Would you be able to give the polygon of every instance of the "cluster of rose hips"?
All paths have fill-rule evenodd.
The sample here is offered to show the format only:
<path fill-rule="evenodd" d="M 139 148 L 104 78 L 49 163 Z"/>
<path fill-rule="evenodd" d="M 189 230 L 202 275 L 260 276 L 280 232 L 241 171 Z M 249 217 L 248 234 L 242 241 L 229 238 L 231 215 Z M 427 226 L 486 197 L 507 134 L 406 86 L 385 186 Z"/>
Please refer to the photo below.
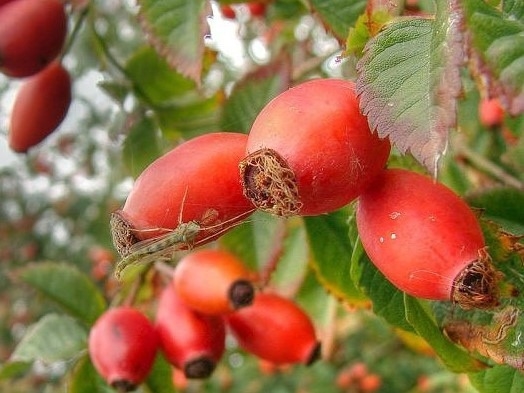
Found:
<path fill-rule="evenodd" d="M 58 127 L 66 116 L 71 100 L 71 80 L 68 72 L 62 65 L 58 57 L 63 48 L 67 32 L 67 17 L 63 3 L 59 0 L 1 0 L 0 5 L 0 72 L 11 78 L 26 78 L 18 92 L 11 112 L 8 142 L 11 149 L 17 152 L 25 152 L 42 141 Z"/>
<path fill-rule="evenodd" d="M 117 268 L 119 275 L 130 263 L 146 263 L 156 259 L 172 257 L 174 251 L 206 244 L 241 222 L 256 209 L 282 217 L 327 214 L 356 201 L 356 221 L 361 242 L 370 259 L 392 284 L 408 294 L 425 299 L 454 301 L 465 308 L 488 308 L 497 304 L 497 274 L 491 265 L 481 228 L 474 213 L 465 202 L 450 189 L 428 177 L 412 171 L 386 168 L 391 148 L 389 141 L 380 138 L 370 130 L 366 116 L 360 112 L 358 96 L 353 82 L 340 79 L 315 79 L 300 84 L 282 93 L 266 105 L 257 116 L 248 134 L 218 132 L 206 134 L 184 142 L 152 163 L 137 179 L 123 207 L 112 214 L 111 220 L 113 240 L 122 260 Z M 175 269 L 173 289 L 160 300 L 156 322 L 167 358 L 191 377 L 205 375 L 214 368 L 217 357 L 208 354 L 194 368 L 188 360 L 169 355 L 178 346 L 169 342 L 177 334 L 187 333 L 181 311 L 163 312 L 177 295 L 192 312 L 222 314 L 221 322 L 213 322 L 215 333 L 221 331 L 220 323 L 226 322 L 245 349 L 275 363 L 310 362 L 319 348 L 308 319 L 301 312 L 300 323 L 284 322 L 279 298 L 261 291 L 255 294 L 249 290 L 249 278 L 241 275 L 238 291 L 228 292 L 228 296 L 205 295 L 220 283 L 233 282 L 214 276 L 219 263 L 198 263 L 200 253 L 217 251 L 197 251 L 187 256 L 192 262 L 181 260 Z M 92 342 L 100 334 L 95 327 Z M 126 376 L 124 381 L 137 383 Z M 275 341 L 264 335 L 279 337 Z M 185 269 L 194 271 L 184 276 Z M 93 344 L 95 350 L 103 345 Z"/>
<path fill-rule="evenodd" d="M 149 374 L 159 349 L 170 364 L 187 378 L 205 378 L 210 376 L 224 353 L 226 334 L 229 330 L 243 349 L 273 364 L 311 363 L 318 358 L 320 348 L 312 321 L 304 311 L 291 300 L 272 292 L 256 292 L 252 274 L 238 258 L 228 252 L 214 249 L 204 249 L 186 254 L 175 267 L 171 281 L 163 289 L 159 297 L 153 323 L 140 309 L 124 306 L 111 308 L 98 319 L 90 331 L 89 340 L 89 351 L 94 366 L 109 384 L 120 391 L 134 390 Z"/>

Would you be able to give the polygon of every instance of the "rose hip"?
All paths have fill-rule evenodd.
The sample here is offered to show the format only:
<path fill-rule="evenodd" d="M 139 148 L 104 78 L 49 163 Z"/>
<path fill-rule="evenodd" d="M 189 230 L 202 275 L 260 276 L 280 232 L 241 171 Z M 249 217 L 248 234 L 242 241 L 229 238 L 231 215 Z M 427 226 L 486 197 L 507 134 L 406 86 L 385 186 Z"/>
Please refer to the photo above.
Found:
<path fill-rule="evenodd" d="M 0 10 L 0 71 L 8 76 L 15 77 L 25 77 L 33 75 L 42 70 L 59 55 L 64 43 L 67 32 L 67 18 L 63 3 L 58 0 L 16 0 L 3 5 Z"/>
<path fill-rule="evenodd" d="M 238 165 L 245 152 L 247 135 L 237 133 L 217 132 L 203 135 L 182 143 L 150 164 L 137 179 L 122 209 L 115 212 L 112 217 L 112 231 L 114 243 L 121 256 L 129 255 L 131 245 L 140 240 L 148 239 L 168 234 L 182 224 L 193 222 L 202 229 L 196 239 L 201 245 L 203 241 L 210 241 L 248 216 L 255 209 L 243 195 L 238 172 Z"/>
<path fill-rule="evenodd" d="M 173 275 L 173 285 L 179 297 L 191 308 L 202 313 L 218 315 L 227 313 L 251 304 L 255 295 L 254 287 L 250 280 L 251 275 L 244 263 L 232 254 L 225 251 L 209 249 L 204 249 L 189 253 L 178 262 Z"/>
<path fill-rule="evenodd" d="M 413 296 L 435 300 L 450 300 L 465 308 L 488 308 L 497 304 L 497 274 L 492 267 L 481 228 L 475 214 L 466 203 L 450 189 L 426 176 L 402 169 L 385 170 L 375 180 L 374 184 L 359 197 L 356 218 L 358 231 L 363 247 L 371 260 L 393 285 Z"/>
<path fill-rule="evenodd" d="M 250 353 L 275 364 L 287 364 L 300 363 L 308 365 L 317 360 L 320 354 L 320 344 L 317 339 L 313 323 L 307 314 L 296 304 L 291 300 L 273 293 L 262 293 L 257 294 L 252 305 L 240 309 L 224 316 L 227 324 L 238 341 L 240 346 Z"/>
<path fill-rule="evenodd" d="M 144 381 L 151 369 L 158 349 L 158 337 L 153 325 L 143 313 L 132 307 L 123 306 L 110 309 L 103 313 L 91 328 L 88 341 L 88 348 L 91 359 L 96 369 L 109 384 L 120 391 L 131 391 Z"/>
<path fill-rule="evenodd" d="M 225 329 L 223 320 L 219 316 L 204 315 L 189 308 L 179 297 L 172 286 L 168 285 L 163 291 L 159 300 L 156 316 L 156 327 L 160 340 L 160 345 L 167 360 L 174 366 L 183 371 L 186 378 L 206 378 L 213 372 L 224 351 L 225 345 Z"/>
<path fill-rule="evenodd" d="M 247 156 L 240 164 L 241 178 L 245 195 L 260 209 L 280 216 L 301 215 L 315 215 L 329 212 L 342 207 L 357 197 L 384 167 L 390 152 L 390 143 L 370 131 L 366 117 L 361 114 L 353 82 L 339 79 L 315 79 L 296 86 L 282 93 L 266 105 L 258 115 L 251 128 L 247 144 Z"/>

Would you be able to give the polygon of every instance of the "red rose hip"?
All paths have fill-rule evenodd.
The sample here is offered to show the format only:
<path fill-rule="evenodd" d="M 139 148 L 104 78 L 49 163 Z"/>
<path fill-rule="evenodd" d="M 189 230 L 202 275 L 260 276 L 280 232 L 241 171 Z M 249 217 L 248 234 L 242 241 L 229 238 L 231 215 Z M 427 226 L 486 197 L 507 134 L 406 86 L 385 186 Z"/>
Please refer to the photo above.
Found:
<path fill-rule="evenodd" d="M 122 306 L 110 309 L 100 316 L 91 329 L 88 341 L 88 348 L 91 359 L 96 369 L 109 384 L 120 391 L 132 391 L 145 380 L 152 367 L 158 347 L 158 338 L 153 325 L 145 315 L 138 310 L 131 307 Z"/>
<path fill-rule="evenodd" d="M 202 249 L 188 254 L 179 260 L 173 275 L 173 285 L 179 297 L 191 308 L 201 313 L 218 315 L 227 313 L 251 304 L 255 295 L 255 289 L 250 280 L 251 274 L 243 262 L 230 253 L 222 250 Z"/>
<path fill-rule="evenodd" d="M 265 360 L 277 364 L 285 364 L 300 363 L 308 365 L 317 360 L 320 354 L 320 344 L 316 338 L 315 330 L 312 322 L 308 315 L 297 305 L 291 300 L 273 293 L 258 293 L 252 305 L 240 309 L 224 316 L 227 324 L 243 349 Z"/>
<path fill-rule="evenodd" d="M 17 152 L 24 153 L 41 142 L 59 126 L 67 114 L 72 99 L 71 86 L 71 81 L 68 71 L 58 62 L 52 62 L 47 68 L 26 80 L 17 94 L 10 118 L 10 127 L 8 139 L 10 148 Z"/>
<path fill-rule="evenodd" d="M 113 241 L 121 256 L 127 256 L 130 252 L 130 246 L 140 240 L 149 239 L 167 234 L 179 227 L 181 223 L 194 223 L 201 229 L 195 240 L 200 243 L 211 240 L 248 216 L 255 208 L 243 195 L 238 172 L 238 164 L 244 155 L 247 138 L 245 134 L 222 132 L 216 132 L 203 135 L 182 143 L 150 164 L 137 179 L 122 209 L 112 214 L 112 227 Z"/>
<path fill-rule="evenodd" d="M 59 55 L 65 41 L 67 30 L 67 18 L 63 3 L 58 0 L 19 0 L 9 2 L 0 8 L 0 71 L 8 76 L 15 77 L 26 77 L 35 74 L 43 69 Z"/>
<path fill-rule="evenodd" d="M 464 201 L 451 190 L 428 177 L 414 172 L 400 169 L 389 169 L 382 172 L 375 181 L 359 198 L 356 217 L 358 231 L 363 247 L 371 260 L 393 285 L 412 296 L 435 300 L 450 300 L 457 303 L 464 308 L 489 308 L 497 304 L 497 274 L 492 267 L 480 225 L 474 213 Z"/>
<path fill-rule="evenodd" d="M 361 114 L 353 82 L 339 79 L 315 79 L 296 86 L 282 93 L 266 105 L 258 115 L 251 128 L 247 144 L 247 156 L 240 164 L 241 178 L 245 195 L 260 209 L 281 216 L 322 214 L 341 208 L 358 196 L 384 167 L 390 152 L 389 140 L 382 140 L 370 131 L 366 117 Z"/>
<path fill-rule="evenodd" d="M 479 118 L 482 125 L 489 128 L 498 126 L 503 123 L 504 115 L 504 110 L 502 107 L 498 98 L 494 98 L 490 99 L 485 98 L 480 101 L 479 106 Z"/>
<path fill-rule="evenodd" d="M 156 316 L 156 329 L 158 333 L 162 350 L 167 360 L 174 366 L 183 371 L 186 378 L 206 378 L 213 372 L 225 349 L 225 326 L 221 317 L 202 314 L 190 309 L 176 293 L 173 287 L 169 285 L 163 291 L 159 300 Z"/>

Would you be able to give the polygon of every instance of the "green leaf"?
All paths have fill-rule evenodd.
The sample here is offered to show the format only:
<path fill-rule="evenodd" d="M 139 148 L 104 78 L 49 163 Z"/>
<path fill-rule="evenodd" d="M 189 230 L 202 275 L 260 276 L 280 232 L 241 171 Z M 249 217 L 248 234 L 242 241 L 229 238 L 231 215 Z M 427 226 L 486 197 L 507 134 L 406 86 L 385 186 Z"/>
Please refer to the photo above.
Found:
<path fill-rule="evenodd" d="M 483 86 L 487 86 L 489 96 L 498 96 L 511 114 L 516 115 L 524 112 L 524 22 L 522 16 L 524 12 L 522 4 L 512 1 L 505 4 L 502 12 L 481 0 L 464 0 L 463 5 L 465 12 L 465 21 L 471 37 L 472 64 L 474 73 L 482 79 Z"/>
<path fill-rule="evenodd" d="M 219 94 L 209 97 L 198 90 L 195 82 L 185 77 L 170 66 L 166 59 L 162 58 L 152 48 L 140 48 L 126 64 L 126 74 L 133 84 L 133 88 L 137 96 L 153 109 L 159 125 L 165 136 L 179 138 L 181 133 L 187 138 L 217 129 L 221 99 Z"/>
<path fill-rule="evenodd" d="M 309 255 L 309 250 L 306 231 L 304 225 L 294 225 L 292 224 L 285 229 L 284 237 L 281 241 L 281 247 L 278 253 L 279 258 L 275 269 L 271 273 L 271 286 L 278 291 L 285 293 L 293 283 L 302 282 L 301 290 L 323 290 L 315 279 L 313 288 L 306 289 L 303 281 L 310 270 L 308 269 Z M 297 224 L 302 224 L 302 222 L 297 222 Z"/>
<path fill-rule="evenodd" d="M 372 301 L 374 314 L 383 318 L 390 324 L 409 332 L 414 332 L 412 325 L 407 321 L 404 300 L 404 293 L 394 287 L 372 263 L 364 252 L 356 254 L 361 256 L 357 259 L 353 257 L 351 273 L 353 279 L 358 279 L 358 286 L 369 298 Z M 361 248 L 361 245 L 356 246 Z"/>
<path fill-rule="evenodd" d="M 195 90 L 196 86 L 192 80 L 188 79 L 171 67 L 165 59 L 161 57 L 150 47 L 143 47 L 135 52 L 133 56 L 129 59 L 125 67 L 126 75 L 132 82 L 137 95 L 143 98 L 149 103 L 156 106 L 161 106 L 177 100 L 181 102 L 187 100 L 186 96 Z"/>
<path fill-rule="evenodd" d="M 74 319 L 68 316 L 53 314 L 47 314 L 39 320 L 36 324 L 32 325 L 15 349 L 11 357 L 12 361 L 24 361 L 28 362 L 39 360 L 48 363 L 73 359 L 82 351 L 86 349 L 87 341 L 87 331 Z"/>
<path fill-rule="evenodd" d="M 31 368 L 32 364 L 30 362 L 20 361 L 10 361 L 0 365 L 0 380 L 17 378 L 22 376 L 28 372 Z"/>
<path fill-rule="evenodd" d="M 139 16 L 150 43 L 154 46 L 158 53 L 182 74 L 190 78 L 199 84 L 202 70 L 204 47 L 204 38 L 209 32 L 209 27 L 205 18 L 211 14 L 209 2 L 204 0 L 138 0 L 140 7 Z"/>
<path fill-rule="evenodd" d="M 125 140 L 122 153 L 124 162 L 131 175 L 136 178 L 145 168 L 161 154 L 160 142 L 157 128 L 152 119 L 145 117 L 136 122 L 131 128 Z"/>
<path fill-rule="evenodd" d="M 449 370 L 459 373 L 477 371 L 483 368 L 482 364 L 477 361 L 466 352 L 455 345 L 444 336 L 438 327 L 432 316 L 430 316 L 431 311 L 418 300 L 405 294 L 404 301 L 406 312 L 406 318 L 413 327 L 416 333 L 425 339 L 431 346 Z"/>
<path fill-rule="evenodd" d="M 69 375 L 68 386 L 68 393 L 113 393 L 116 391 L 108 386 L 94 367 L 88 355 L 84 356 L 78 361 L 73 370 Z"/>
<path fill-rule="evenodd" d="M 179 137 L 181 133 L 187 139 L 206 132 L 217 131 L 220 113 L 219 111 L 220 99 L 219 95 L 215 95 L 209 98 L 199 97 L 194 97 L 182 105 L 172 105 L 165 107 L 156 109 L 156 113 L 158 117 L 160 126 L 164 135 L 168 137 L 172 136 Z"/>
<path fill-rule="evenodd" d="M 41 292 L 46 296 L 57 303 L 62 307 L 71 315 L 88 324 L 92 324 L 106 308 L 106 303 L 102 294 L 88 277 L 80 271 L 71 265 L 51 262 L 33 264 L 23 269 L 19 270 L 19 276 L 23 281 Z"/>
<path fill-rule="evenodd" d="M 342 0 L 311 0 L 310 2 L 312 7 L 319 15 L 322 20 L 328 27 L 339 39 L 344 40 L 347 36 L 350 28 L 354 26 L 359 15 L 363 12 L 366 7 L 367 1 L 363 0 L 356 0 L 352 1 Z"/>
<path fill-rule="evenodd" d="M 240 81 L 236 84 L 224 106 L 221 121 L 221 129 L 225 131 L 238 131 L 248 133 L 257 115 L 270 100 L 289 87 L 290 81 L 290 66 L 289 59 L 281 56 L 274 62 L 266 66 L 261 67 L 254 72 L 247 75 Z"/>
<path fill-rule="evenodd" d="M 517 20 L 524 23 L 524 3 L 520 0 L 506 0 L 502 2 L 502 10 L 504 17 L 510 19 Z"/>
<path fill-rule="evenodd" d="M 145 383 L 151 392 L 158 393 L 176 393 L 176 390 L 171 382 L 172 378 L 172 366 L 165 360 L 163 356 L 159 354 L 156 358 L 152 369 L 147 378 Z"/>
<path fill-rule="evenodd" d="M 497 367 L 490 368 L 480 372 L 468 374 L 472 384 L 479 392 L 486 393 L 521 393 L 524 385 L 524 373 L 508 366 L 495 366 Z"/>
<path fill-rule="evenodd" d="M 496 222 L 501 225 L 507 231 L 516 235 L 524 235 L 524 211 L 522 208 L 524 205 L 524 192 L 513 188 L 494 188 L 469 196 L 468 201 L 471 206 L 482 209 L 482 217 Z"/>
<path fill-rule="evenodd" d="M 342 210 L 327 215 L 304 217 L 308 238 L 314 257 L 311 264 L 321 284 L 333 295 L 339 299 L 351 304 L 359 303 L 367 299 L 361 292 L 354 284 L 351 279 L 350 272 L 351 267 L 350 260 L 353 250 L 348 235 L 349 227 L 347 223 L 347 211 Z"/>
<path fill-rule="evenodd" d="M 459 70 L 463 60 L 462 45 L 462 36 L 457 19 L 460 15 L 456 8 L 456 3 L 452 2 L 437 2 L 438 6 L 436 19 L 402 19 L 391 23 L 367 44 L 364 55 L 357 65 L 358 75 L 357 90 L 360 95 L 362 113 L 367 115 L 371 129 L 376 131 L 380 137 L 388 137 L 402 154 L 408 151 L 431 172 L 435 173 L 438 161 L 446 149 L 449 129 L 456 125 L 456 101 L 461 89 Z"/>

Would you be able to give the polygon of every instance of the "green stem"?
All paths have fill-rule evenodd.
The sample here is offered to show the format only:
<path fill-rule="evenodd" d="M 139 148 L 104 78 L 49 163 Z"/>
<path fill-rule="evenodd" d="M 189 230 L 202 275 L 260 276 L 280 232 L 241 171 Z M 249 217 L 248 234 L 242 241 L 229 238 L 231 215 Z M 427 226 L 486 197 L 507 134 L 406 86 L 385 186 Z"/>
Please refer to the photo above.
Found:
<path fill-rule="evenodd" d="M 461 155 L 469 161 L 471 165 L 484 172 L 505 185 L 521 190 L 524 190 L 524 182 L 515 177 L 507 172 L 502 168 L 491 161 L 487 159 L 470 148 L 466 144 L 461 141 L 457 141 L 456 150 L 459 155 Z"/>
<path fill-rule="evenodd" d="M 97 44 L 101 47 L 104 54 L 106 58 L 109 62 L 112 65 L 120 72 L 125 76 L 128 77 L 127 72 L 123 66 L 120 63 L 113 55 L 107 46 L 106 42 L 103 38 L 98 32 L 95 27 L 95 22 L 91 16 L 90 20 L 90 24 L 91 30 L 96 40 Z"/>
<path fill-rule="evenodd" d="M 86 7 L 80 14 L 74 26 L 62 51 L 60 55 L 61 62 L 65 56 L 69 52 L 75 41 L 78 34 L 82 27 L 84 23 L 85 19 L 89 12 L 89 7 Z"/>

